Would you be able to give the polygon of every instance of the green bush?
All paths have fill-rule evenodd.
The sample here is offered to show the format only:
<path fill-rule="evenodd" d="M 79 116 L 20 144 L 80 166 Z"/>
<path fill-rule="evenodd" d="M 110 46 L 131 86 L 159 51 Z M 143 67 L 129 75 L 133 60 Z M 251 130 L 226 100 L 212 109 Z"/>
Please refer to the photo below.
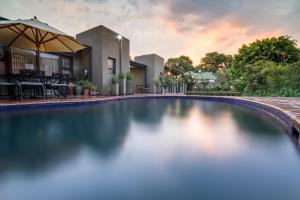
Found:
<path fill-rule="evenodd" d="M 129 72 L 127 72 L 126 75 L 126 80 L 133 80 L 133 75 Z"/>
<path fill-rule="evenodd" d="M 282 88 L 282 90 L 281 88 L 277 94 L 277 96 L 286 97 L 300 97 L 300 90 L 289 88 Z"/>
<path fill-rule="evenodd" d="M 83 86 L 84 84 L 84 80 L 79 80 L 78 78 L 75 82 L 75 85 L 78 86 Z"/>
<path fill-rule="evenodd" d="M 125 75 L 122 71 L 120 74 L 119 72 L 119 80 L 121 80 L 125 79 Z"/>
<path fill-rule="evenodd" d="M 207 96 L 241 96 L 241 93 L 237 92 L 220 91 L 189 91 L 185 93 L 187 94 L 185 95 L 192 95 Z"/>
<path fill-rule="evenodd" d="M 87 89 L 91 91 L 93 89 L 93 85 L 91 81 L 87 80 L 83 80 L 82 85 L 84 89 Z"/>
<path fill-rule="evenodd" d="M 119 80 L 118 76 L 114 75 L 113 75 L 111 80 L 112 84 L 118 84 L 119 82 Z"/>
<path fill-rule="evenodd" d="M 285 77 L 286 79 L 286 86 L 293 89 L 300 89 L 300 61 L 287 66 L 286 69 Z"/>

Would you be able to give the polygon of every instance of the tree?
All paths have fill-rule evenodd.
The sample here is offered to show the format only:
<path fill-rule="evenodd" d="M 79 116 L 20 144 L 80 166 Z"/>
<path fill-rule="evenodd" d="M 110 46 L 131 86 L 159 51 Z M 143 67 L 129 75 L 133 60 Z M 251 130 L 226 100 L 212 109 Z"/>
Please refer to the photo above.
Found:
<path fill-rule="evenodd" d="M 272 94 L 277 94 L 280 90 L 280 89 L 284 87 L 285 83 L 285 68 L 280 64 L 275 63 L 273 62 L 269 62 L 267 66 L 264 67 L 266 67 L 267 83 L 268 91 Z"/>
<path fill-rule="evenodd" d="M 245 87 L 246 92 L 250 92 L 251 94 L 255 94 L 256 92 L 260 92 L 260 96 L 261 94 L 262 96 L 266 93 L 267 89 L 267 69 L 266 71 L 267 66 L 271 63 L 269 61 L 261 60 L 259 61 L 258 61 L 253 64 L 249 64 L 245 66 L 245 72 L 243 75 L 242 80 L 246 82 L 246 89 Z"/>
<path fill-rule="evenodd" d="M 294 89 L 300 90 L 300 61 L 299 61 L 297 62 L 296 62 L 287 66 L 286 67 L 285 75 L 286 79 L 286 87 L 288 87 Z"/>
<path fill-rule="evenodd" d="M 240 86 L 236 86 L 241 90 L 244 90 L 246 85 L 241 79 L 248 70 L 249 72 L 249 67 L 258 62 L 262 60 L 272 62 L 284 66 L 291 64 L 295 62 L 299 61 L 299 50 L 297 47 L 296 41 L 291 38 L 287 36 L 279 36 L 281 37 L 266 38 L 268 39 L 258 40 L 248 45 L 243 45 L 239 50 L 238 54 L 234 58 L 232 62 L 231 66 L 229 70 L 230 78 L 231 82 L 240 82 Z"/>
<path fill-rule="evenodd" d="M 202 70 L 215 72 L 219 70 L 220 69 L 225 69 L 229 67 L 231 63 L 232 59 L 232 56 L 230 55 L 226 55 L 222 53 L 214 52 L 210 52 L 212 53 L 207 53 L 205 57 L 201 59 L 201 62 L 200 67 Z"/>
<path fill-rule="evenodd" d="M 225 89 L 225 86 L 228 82 L 228 75 L 226 69 L 219 69 L 216 73 L 217 81 L 219 84 L 221 88 L 221 89 Z"/>
<path fill-rule="evenodd" d="M 194 70 L 193 61 L 187 56 L 182 55 L 182 56 L 175 58 L 169 58 L 165 64 L 169 69 L 176 68 L 184 72 L 186 72 Z"/>

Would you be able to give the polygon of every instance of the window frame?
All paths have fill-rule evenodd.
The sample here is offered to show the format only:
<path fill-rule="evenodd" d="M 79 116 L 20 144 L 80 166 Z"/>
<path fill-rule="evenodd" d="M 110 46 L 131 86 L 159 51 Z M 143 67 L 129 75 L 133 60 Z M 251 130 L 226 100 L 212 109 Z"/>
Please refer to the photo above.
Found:
<path fill-rule="evenodd" d="M 116 59 L 111 57 L 108 57 L 107 60 L 107 73 L 111 75 L 115 75 L 116 73 Z M 112 69 L 111 69 L 109 65 L 109 61 L 112 61 L 112 66 L 113 64 Z"/>

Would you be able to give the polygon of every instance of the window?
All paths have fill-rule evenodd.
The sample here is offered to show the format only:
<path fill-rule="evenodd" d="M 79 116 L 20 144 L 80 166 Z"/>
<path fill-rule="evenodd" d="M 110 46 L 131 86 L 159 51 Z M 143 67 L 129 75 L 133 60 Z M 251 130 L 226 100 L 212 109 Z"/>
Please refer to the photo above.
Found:
<path fill-rule="evenodd" d="M 69 75 L 69 77 L 72 77 L 72 64 L 71 59 L 72 58 L 63 56 L 61 57 L 62 67 L 62 73 L 66 75 Z"/>
<path fill-rule="evenodd" d="M 109 56 L 108 61 L 108 74 L 115 74 L 116 64 L 116 60 L 114 58 L 110 58 Z"/>
<path fill-rule="evenodd" d="M 41 51 L 40 56 L 40 71 L 44 71 L 46 76 L 52 76 L 53 73 L 61 73 L 66 74 L 72 77 L 72 58 L 70 57 L 56 54 L 42 53 Z M 36 68 L 36 53 L 37 52 L 28 50 L 17 48 L 9 48 L 11 49 L 12 63 L 12 70 L 13 74 L 18 74 L 20 71 L 20 69 L 26 69 L 35 70 Z M 2 65 L 1 61 L 2 63 L 2 57 L 1 45 L 0 48 L 0 75 L 4 69 L 5 71 L 4 60 Z"/>
<path fill-rule="evenodd" d="M 48 76 L 52 76 L 53 73 L 58 73 L 59 71 L 59 56 L 55 55 L 48 54 L 44 53 L 40 53 L 40 70 L 45 72 L 45 75 Z"/>
<path fill-rule="evenodd" d="M 33 51 L 23 49 L 15 48 L 11 48 L 12 73 L 14 74 L 18 74 L 20 71 L 20 69 L 36 69 L 36 53 Z"/>

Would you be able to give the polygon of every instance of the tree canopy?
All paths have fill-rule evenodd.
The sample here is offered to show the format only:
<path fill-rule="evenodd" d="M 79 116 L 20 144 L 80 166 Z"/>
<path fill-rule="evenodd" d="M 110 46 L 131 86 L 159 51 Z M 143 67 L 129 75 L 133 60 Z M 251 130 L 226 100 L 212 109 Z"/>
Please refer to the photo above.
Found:
<path fill-rule="evenodd" d="M 297 49 L 297 45 L 295 40 L 290 37 L 286 36 L 279 36 L 281 37 L 266 38 L 268 39 L 258 40 L 248 45 L 243 45 L 239 50 L 238 54 L 234 58 L 232 63 L 232 67 L 234 71 L 233 74 L 236 76 L 240 76 L 245 70 L 245 66 L 249 64 L 253 64 L 258 61 L 263 60 L 270 61 L 279 64 L 287 65 L 299 61 L 299 49 Z"/>
<path fill-rule="evenodd" d="M 193 62 L 188 56 L 181 56 L 177 58 L 170 58 L 165 65 L 170 68 L 176 67 L 186 73 L 184 74 L 183 79 L 187 85 L 189 90 L 194 90 L 194 86 L 197 82 L 197 80 L 202 79 L 201 83 L 205 84 L 207 82 L 205 71 L 211 73 L 216 77 L 215 86 L 213 89 L 219 90 L 224 90 L 237 91 L 247 95 L 278 96 L 300 96 L 300 49 L 297 48 L 297 44 L 295 40 L 288 36 L 280 36 L 255 41 L 240 48 L 237 54 L 233 56 L 215 52 L 207 53 L 204 58 L 201 59 L 201 64 L 197 67 L 193 67 Z M 202 72 L 195 76 L 200 70 Z M 207 88 L 203 85 L 205 89 L 211 89 L 213 88 Z"/>
<path fill-rule="evenodd" d="M 220 69 L 225 69 L 230 66 L 232 60 L 232 56 L 230 55 L 226 55 L 222 53 L 214 52 L 210 52 L 212 53 L 207 53 L 205 57 L 201 59 L 200 68 L 203 70 L 207 71 L 216 72 Z"/>
<path fill-rule="evenodd" d="M 169 69 L 176 68 L 184 72 L 190 71 L 194 70 L 193 62 L 190 57 L 182 55 L 182 56 L 175 58 L 169 58 L 165 64 Z"/>

